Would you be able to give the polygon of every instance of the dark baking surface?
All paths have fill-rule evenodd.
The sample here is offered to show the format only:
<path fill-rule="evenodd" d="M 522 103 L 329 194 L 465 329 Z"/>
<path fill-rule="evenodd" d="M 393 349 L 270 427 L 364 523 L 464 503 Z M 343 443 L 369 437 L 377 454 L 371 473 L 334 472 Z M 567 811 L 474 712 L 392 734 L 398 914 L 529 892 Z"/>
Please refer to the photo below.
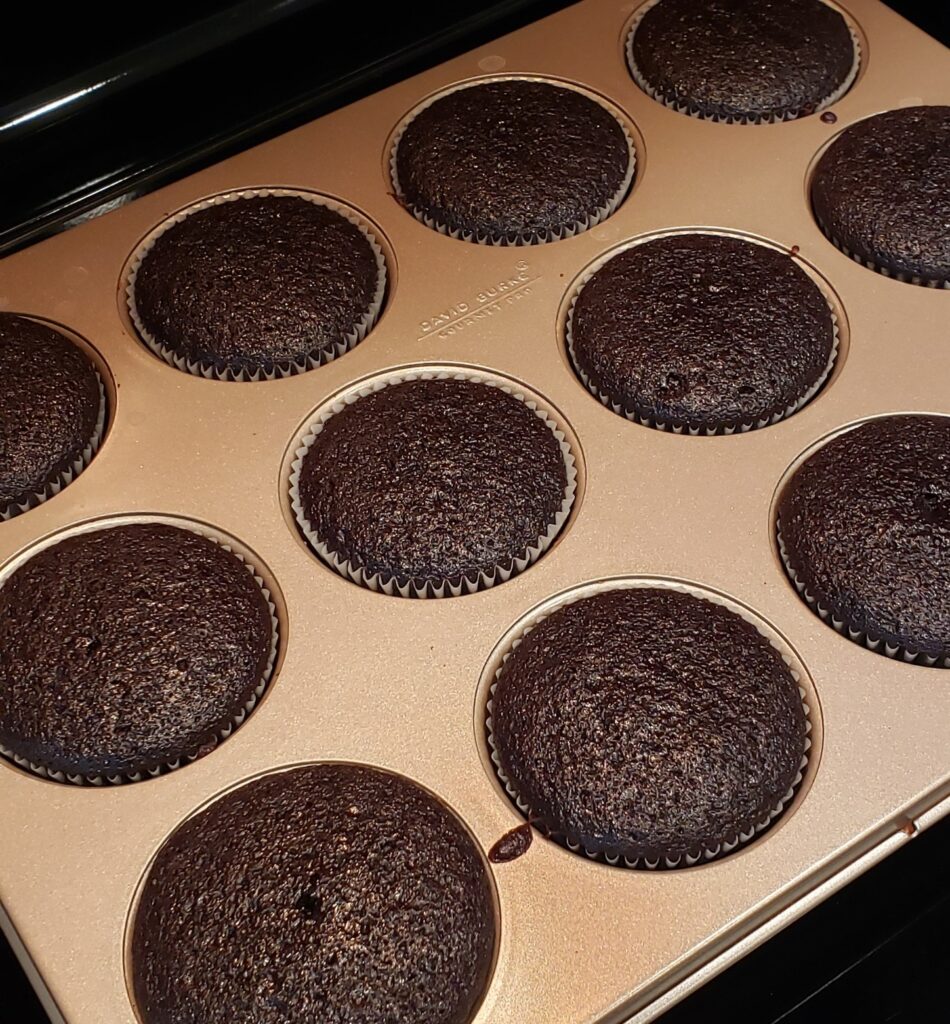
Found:
<path fill-rule="evenodd" d="M 441 6 L 402 3 L 365 5 L 326 0 L 171 0 L 145 18 L 131 17 L 128 5 L 114 0 L 100 0 L 92 16 L 85 6 L 51 12 L 49 3 L 18 7 L 23 39 L 42 40 L 42 45 L 14 47 L 3 62 L 7 96 L 15 98 L 0 109 L 0 183 L 6 199 L 0 210 L 0 255 L 56 230 L 121 205 L 144 192 L 309 120 L 559 9 L 570 0 L 457 0 Z"/>
<path fill-rule="evenodd" d="M 815 451 L 786 484 L 778 506 L 778 519 L 788 564 L 813 599 L 854 630 L 868 633 L 869 638 L 941 661 L 950 657 L 950 441 L 950 418 L 918 415 L 881 417 L 846 432 Z"/>
<path fill-rule="evenodd" d="M 707 0 L 701 5 L 692 0 L 662 0 L 645 15 L 633 38 L 633 61 L 645 81 L 665 99 L 716 119 L 773 119 L 789 114 L 811 114 L 844 83 L 854 64 L 854 46 L 844 18 L 819 0 Z"/>
<path fill-rule="evenodd" d="M 172 3 L 151 8 L 148 19 L 131 17 L 125 4 L 91 19 L 87 6 L 57 9 L 53 26 L 49 5 L 22 6 L 16 13 L 34 24 L 21 38 L 43 39 L 43 46 L 12 47 L 3 66 L 10 78 L 34 90 L 51 85 L 56 97 L 64 69 L 90 82 L 89 69 L 110 58 L 143 73 L 124 96 L 116 89 L 100 107 L 95 92 L 58 108 L 48 127 L 0 144 L 6 200 L 0 214 L 0 246 L 7 251 L 67 223 L 121 203 L 158 184 L 429 66 L 566 5 L 562 0 L 505 0 L 491 5 L 475 0 L 435 8 L 397 4 L 375 8 L 371 20 L 362 6 L 325 0 L 278 25 L 250 25 L 247 36 L 175 68 L 176 51 L 157 46 L 165 61 L 124 61 L 126 50 L 190 22 L 196 12 L 240 11 L 243 28 L 250 4 Z M 664 1015 L 662 1024 L 689 1024 L 734 1018 L 738 1007 L 748 1024 L 807 1024 L 827 1020 L 853 1020 L 873 1024 L 910 1024 L 941 1020 L 947 1013 L 946 965 L 950 957 L 950 822 L 944 819 Z M 6 944 L 0 941 L 0 970 L 6 1006 L 15 1007 L 17 1024 L 48 1024 L 48 1019 Z M 887 4 L 945 43 L 950 43 L 950 5 L 924 0 L 889 0 Z M 149 130 L 119 132 L 114 128 L 148 109 Z M 33 108 L 19 103 L 15 117 Z"/>
<path fill-rule="evenodd" d="M 595 388 L 631 413 L 657 423 L 714 430 L 759 422 L 794 406 L 826 372 L 833 347 L 833 322 L 826 298 L 789 255 L 740 239 L 697 233 L 660 238 L 633 247 L 613 257 L 583 286 L 572 315 L 573 359 Z"/>
<path fill-rule="evenodd" d="M 201 364 L 250 373 L 305 362 L 308 356 L 325 353 L 350 335 L 368 311 L 380 281 L 377 262 L 369 242 L 356 225 L 332 209 L 296 196 L 260 196 L 226 202 L 192 213 L 160 235 L 140 265 L 132 291 L 139 317 L 153 340 L 174 353 Z"/>
<path fill-rule="evenodd" d="M 322 763 L 270 775 L 224 797 L 179 828 L 159 852 L 144 887 L 132 930 L 132 973 L 135 995 L 145 1024 L 284 1024 L 307 1021 L 324 1024 L 467 1024 L 484 991 L 492 961 L 496 931 L 491 885 L 477 848 L 457 818 L 425 791 L 404 778 L 361 766 Z"/>
<path fill-rule="evenodd" d="M 728 1011 L 742 1005 L 742 1019 L 751 1024 L 820 1024 L 837 1021 L 865 1024 L 920 1024 L 947 1019 L 946 968 L 950 952 L 947 924 L 950 908 L 950 819 L 945 819 L 927 832 L 910 839 L 905 846 L 659 1018 L 659 1024 L 707 1024 L 731 1019 Z"/>
<path fill-rule="evenodd" d="M 797 683 L 776 649 L 749 623 L 719 605 L 668 589 L 638 588 L 604 592 L 564 606 L 539 623 L 512 652 L 501 669 L 493 695 L 492 736 L 502 768 L 533 822 L 553 837 L 582 845 L 588 852 L 650 861 L 700 856 L 753 831 L 785 799 L 800 769 L 805 748 L 805 717 Z"/>
<path fill-rule="evenodd" d="M 401 196 L 409 206 L 438 223 L 478 238 L 544 240 L 581 225 L 616 199 L 630 165 L 629 148 L 617 119 L 594 100 L 568 89 L 540 82 L 504 81 L 458 90 L 439 99 L 413 117 L 397 147 L 396 168 Z"/>
<path fill-rule="evenodd" d="M 96 371 L 85 353 L 49 326 L 15 314 L 1 313 L 0 318 L 0 513 L 15 503 L 23 504 L 35 494 L 41 493 L 81 455 L 95 435 L 102 397 Z"/>
<path fill-rule="evenodd" d="M 0 742 L 15 754 L 53 770 L 90 777 L 145 771 L 215 747 L 219 733 L 241 712 L 264 676 L 274 630 L 264 595 L 243 562 L 215 542 L 186 530 L 162 524 L 132 524 L 73 536 L 39 552 L 15 571 L 0 589 Z"/>
<path fill-rule="evenodd" d="M 811 199 L 816 218 L 826 234 L 840 246 L 886 270 L 943 284 L 950 281 L 950 124 L 950 106 L 916 106 L 880 113 L 848 127 L 821 156 L 811 181 Z"/>
<path fill-rule="evenodd" d="M 303 459 L 299 487 L 302 508 L 311 528 L 333 553 L 383 580 L 443 582 L 508 568 L 544 535 L 562 506 L 567 482 L 563 453 L 550 427 L 522 402 L 496 387 L 468 380 L 416 380 L 390 385 L 351 404 L 328 420 Z"/>

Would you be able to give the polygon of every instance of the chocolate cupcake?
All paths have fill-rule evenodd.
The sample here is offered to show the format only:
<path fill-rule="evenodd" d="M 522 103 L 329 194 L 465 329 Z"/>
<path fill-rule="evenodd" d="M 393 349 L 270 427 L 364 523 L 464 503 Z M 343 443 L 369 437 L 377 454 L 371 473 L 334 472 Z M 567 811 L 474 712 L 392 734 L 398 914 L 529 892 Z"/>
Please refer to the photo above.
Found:
<path fill-rule="evenodd" d="M 7 519 L 42 502 L 56 493 L 84 469 L 96 452 L 104 430 L 106 404 L 104 388 L 95 367 L 83 351 L 52 327 L 28 317 L 0 312 L 0 520 Z"/>
<path fill-rule="evenodd" d="M 610 409 L 646 425 L 695 434 L 733 433 L 772 424 L 796 411 L 818 391 L 831 370 L 837 346 L 836 320 L 823 293 L 791 257 L 772 248 L 724 235 L 685 233 L 658 238 L 624 249 L 586 277 L 567 317 L 567 343 L 570 356 L 581 381 Z"/>
<path fill-rule="evenodd" d="M 395 195 L 421 222 L 453 237 L 495 244 L 523 244 L 551 241 L 584 231 L 608 217 L 623 199 L 633 179 L 635 158 L 632 141 L 618 119 L 600 103 L 575 89 L 542 80 L 504 79 L 481 82 L 447 91 L 422 107 L 395 137 L 391 166 Z"/>
<path fill-rule="evenodd" d="M 180 825 L 161 848 L 148 873 L 134 917 L 131 938 L 131 969 L 134 993 L 143 1024 L 233 1024 L 238 1021 L 273 1024 L 295 1021 L 374 1024 L 468 1024 L 489 984 L 497 929 L 491 885 L 477 847 L 455 815 L 415 783 L 373 768 L 335 763 L 310 765 L 268 775 L 232 791 Z"/>
<path fill-rule="evenodd" d="M 142 339 L 167 362 L 186 372 L 230 380 L 272 379 L 312 369 L 346 352 L 361 340 L 376 321 L 385 295 L 386 269 L 383 255 L 369 228 L 348 209 L 316 195 L 281 190 L 262 190 L 220 195 L 182 211 L 151 234 L 133 259 L 128 286 L 129 313 Z"/>
<path fill-rule="evenodd" d="M 500 777 L 528 820 L 552 838 L 591 856 L 634 867 L 688 866 L 732 850 L 770 825 L 788 802 L 800 777 L 809 743 L 806 711 L 797 678 L 778 649 L 751 623 L 719 604 L 670 587 L 634 587 L 602 591 L 561 606 L 520 636 L 498 670 L 489 705 L 488 738 Z"/>
<path fill-rule="evenodd" d="M 379 381 L 372 392 L 354 400 L 342 400 L 321 416 L 306 434 L 293 465 L 290 484 L 291 503 L 302 533 L 321 558 L 343 575 L 369 588 L 403 596 L 455 596 L 491 586 L 526 568 L 546 550 L 568 516 L 577 485 L 574 458 L 558 424 L 532 400 L 474 374 L 414 373 Z"/>
<path fill-rule="evenodd" d="M 814 214 L 822 230 L 838 248 L 869 268 L 902 281 L 934 287 L 950 287 L 950 133 L 950 106 L 915 106 L 875 115 L 846 128 L 821 156 L 812 177 L 810 191 Z"/>
<path fill-rule="evenodd" d="M 777 526 L 780 548 L 787 571 L 801 595 L 821 617 L 850 638 L 878 652 L 927 665 L 950 667 L 950 418 L 924 415 L 894 415 L 871 420 L 851 429 L 822 445 L 796 470 L 782 492 L 777 509 Z"/>
<path fill-rule="evenodd" d="M 627 45 L 628 65 L 637 84 L 653 98 L 689 115 L 731 123 L 758 123 L 788 120 L 814 113 L 837 101 L 850 87 L 858 72 L 859 56 L 856 40 L 842 14 L 821 0 L 657 0 L 644 6 L 633 24 Z"/>
<path fill-rule="evenodd" d="M 266 591 L 245 562 L 219 544 L 192 531 L 160 523 L 138 523 L 73 535 L 41 550 L 19 566 L 0 585 L 0 751 L 20 764 L 58 781 L 120 782 L 157 774 L 206 753 L 240 724 L 263 690 L 275 659 L 276 624 Z"/>

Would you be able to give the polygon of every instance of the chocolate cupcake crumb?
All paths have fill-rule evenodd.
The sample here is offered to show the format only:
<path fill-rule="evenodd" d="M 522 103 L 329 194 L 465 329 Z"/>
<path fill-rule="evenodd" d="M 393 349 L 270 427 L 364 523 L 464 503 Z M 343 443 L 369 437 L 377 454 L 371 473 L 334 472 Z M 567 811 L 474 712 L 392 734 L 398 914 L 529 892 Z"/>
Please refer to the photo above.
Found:
<path fill-rule="evenodd" d="M 756 123 L 786 120 L 810 114 L 835 101 L 848 89 L 856 73 L 858 56 L 849 27 L 840 13 L 821 0 L 717 0 L 713 3 L 697 3 L 693 0 L 660 0 L 643 13 L 628 42 L 628 62 L 637 84 L 655 98 L 686 113 L 723 122 Z"/>
<path fill-rule="evenodd" d="M 315 764 L 268 775 L 232 791 L 179 826 L 162 847 L 148 873 L 132 925 L 131 958 L 135 998 L 144 1024 L 179 1024 L 184 1020 L 213 1024 L 319 1021 L 328 1024 L 389 1024 L 395 1020 L 421 1024 L 469 1024 L 488 985 L 497 933 L 490 881 L 477 848 L 455 815 L 413 782 L 372 768 L 345 764 Z"/>
<path fill-rule="evenodd" d="M 87 781 L 132 779 L 155 773 L 211 751 L 244 715 L 265 684 L 275 631 L 266 597 L 244 562 L 213 541 L 185 529 L 159 523 L 137 523 L 73 535 L 41 550 L 18 568 L 0 585 L 0 746 L 8 756 L 46 774 Z"/>
<path fill-rule="evenodd" d="M 489 861 L 496 864 L 507 863 L 524 855 L 531 846 L 533 839 L 533 831 L 531 825 L 526 823 L 510 830 L 494 843 L 488 854 Z"/>
<path fill-rule="evenodd" d="M 775 819 L 799 779 L 808 742 L 806 716 L 797 681 L 778 651 L 753 625 L 726 608 L 696 596 L 666 588 L 638 587 L 601 592 L 563 606 L 536 624 L 511 651 L 498 672 L 489 710 L 488 733 L 499 771 L 520 810 L 548 836 L 591 855 L 634 866 L 685 866 L 735 848 Z"/>
<path fill-rule="evenodd" d="M 796 470 L 784 488 L 777 509 L 777 527 L 787 570 L 811 606 L 853 639 L 875 650 L 925 664 L 950 666 L 950 418 L 924 415 L 892 415 L 870 420 L 826 442 Z"/>
<path fill-rule="evenodd" d="M 52 327 L 22 315 L 0 312 L 0 519 L 7 518 L 40 502 L 84 467 L 98 446 L 105 418 L 105 396 L 96 369 L 84 352 Z"/>
<path fill-rule="evenodd" d="M 791 414 L 813 396 L 829 374 L 836 347 L 835 321 L 826 297 L 792 258 L 770 247 L 723 235 L 684 233 L 657 238 L 621 251 L 598 269 L 580 289 L 568 323 L 571 361 L 588 388 L 616 411 L 649 425 L 696 433 L 719 433 L 765 426 Z"/>
<path fill-rule="evenodd" d="M 576 90 L 549 82 L 514 79 L 480 83 L 447 92 L 413 116 L 398 140 L 393 161 L 395 191 L 419 219 L 465 238 L 511 244 L 550 241 L 585 229 L 609 215 L 624 196 L 633 175 L 631 147 L 617 118 L 599 103 Z"/>

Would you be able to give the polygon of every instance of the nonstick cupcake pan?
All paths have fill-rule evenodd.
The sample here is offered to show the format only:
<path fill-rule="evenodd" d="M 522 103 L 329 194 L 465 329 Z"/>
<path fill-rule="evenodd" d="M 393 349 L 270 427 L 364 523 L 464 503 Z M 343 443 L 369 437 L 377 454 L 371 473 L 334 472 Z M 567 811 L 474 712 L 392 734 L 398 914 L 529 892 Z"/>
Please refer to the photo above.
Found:
<path fill-rule="evenodd" d="M 51 537 L 129 519 L 167 519 L 229 538 L 261 575 L 276 605 L 281 641 L 271 683 L 245 723 L 209 755 L 159 777 L 118 785 L 70 785 L 0 760 L 0 896 L 3 924 L 54 1020 L 77 1024 L 135 1024 L 127 935 L 137 892 L 156 849 L 184 818 L 223 792 L 274 768 L 319 760 L 357 761 L 397 771 L 431 790 L 459 814 L 485 852 L 524 821 L 495 774 L 485 736 L 486 701 L 510 639 L 578 589 L 655 580 L 709 595 L 754 621 L 788 656 L 806 696 L 812 728 L 807 767 L 790 804 L 772 828 L 725 857 L 672 870 L 633 869 L 592 860 L 537 834 L 524 855 L 492 866 L 500 934 L 494 971 L 477 1022 L 616 1022 L 651 1018 L 950 811 L 950 673 L 876 654 L 831 629 L 801 600 L 783 570 L 774 537 L 774 506 L 784 479 L 814 444 L 866 418 L 899 411 L 950 414 L 950 293 L 886 278 L 850 260 L 823 236 L 810 212 L 806 186 L 816 158 L 844 127 L 873 113 L 950 99 L 950 58 L 944 49 L 874 0 L 850 0 L 846 13 L 862 47 L 855 85 L 822 114 L 767 126 L 712 123 L 669 109 L 639 90 L 625 64 L 625 40 L 637 5 L 588 0 L 8 258 L 0 268 L 1 307 L 57 324 L 93 352 L 108 393 L 109 419 L 99 452 L 78 478 L 41 505 L 0 524 L 0 580 Z M 576 461 L 576 494 L 565 526 L 536 563 L 489 588 L 456 597 L 408 599 L 359 586 L 316 557 L 297 528 L 288 489 L 295 453 L 320 412 L 382 378 L 417 373 L 476 374 L 536 398 L 561 429 Z M 606 253 L 646 237 L 700 227 L 787 249 L 823 290 L 838 318 L 838 355 L 828 381 L 803 408 L 776 424 L 723 436 L 693 436 L 650 428 L 616 414 L 590 394 L 571 369 L 563 329 L 576 287 Z M 351 208 L 377 237 L 389 270 L 385 307 L 365 339 L 327 364 L 283 379 L 237 382 L 192 375 L 164 362 L 139 339 L 126 309 L 126 281 L 138 247 L 168 216 L 217 194 L 254 189 L 308 190 Z M 636 148 L 636 179 L 617 211 L 588 230 L 548 244 L 496 246 L 449 237 L 416 220 L 393 196 L 391 144 L 412 111 L 439 90 L 493 75 L 549 78 L 602 98 L 621 117 Z"/>

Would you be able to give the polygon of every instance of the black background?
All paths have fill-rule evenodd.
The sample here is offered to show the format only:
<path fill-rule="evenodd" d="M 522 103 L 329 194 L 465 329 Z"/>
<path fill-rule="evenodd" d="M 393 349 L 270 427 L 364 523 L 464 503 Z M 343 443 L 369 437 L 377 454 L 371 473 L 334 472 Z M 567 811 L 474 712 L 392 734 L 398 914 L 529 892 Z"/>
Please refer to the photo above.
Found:
<path fill-rule="evenodd" d="M 432 10 L 425 5 L 362 5 L 331 0 L 238 3 L 216 2 L 165 3 L 132 10 L 126 5 L 96 3 L 51 11 L 43 5 L 21 8 L 17 36 L 8 35 L 0 73 L 0 124 L 8 124 L 32 105 L 28 99 L 70 78 L 87 85 L 103 80 L 89 70 L 112 61 L 111 72 L 126 70 L 127 78 L 32 124 L 0 130 L 0 252 L 10 251 L 63 226 L 136 195 L 567 5 L 564 1 L 514 0 L 492 4 L 457 1 Z M 950 1020 L 946 988 L 950 972 L 950 819 L 909 840 L 898 852 L 667 1013 L 662 1024 L 741 1019 L 748 1024 L 801 1024 L 814 1021 L 910 1022 Z M 1 1021 L 47 1024 L 47 1020 L 5 944 L 0 940 Z M 950 42 L 950 4 L 939 0 L 890 0 L 889 5 L 941 40 Z M 180 34 L 164 46 L 149 46 L 201 18 L 217 19 L 193 28 L 191 43 L 206 34 L 206 52 L 176 62 L 174 53 L 189 51 Z M 591 941 L 636 943 L 641 921 L 619 922 L 617 935 L 591 937 Z M 223 47 L 213 42 L 228 33 L 235 38 Z M 123 56 L 139 47 L 132 62 Z"/>

